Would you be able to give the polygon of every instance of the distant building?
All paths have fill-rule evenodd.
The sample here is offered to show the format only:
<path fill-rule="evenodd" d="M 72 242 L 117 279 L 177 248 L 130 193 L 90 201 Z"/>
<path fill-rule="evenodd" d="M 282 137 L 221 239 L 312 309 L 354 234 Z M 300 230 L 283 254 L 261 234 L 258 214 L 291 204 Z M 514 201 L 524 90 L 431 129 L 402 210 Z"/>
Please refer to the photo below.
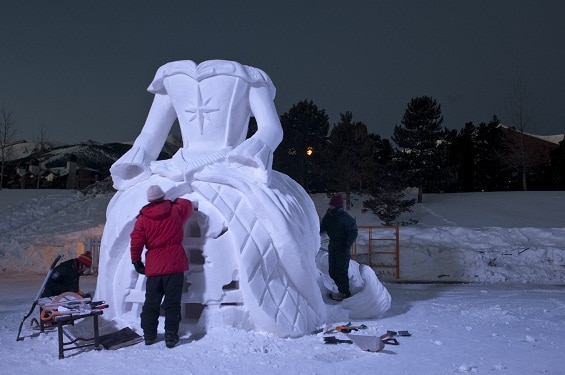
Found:
<path fill-rule="evenodd" d="M 68 161 L 66 167 L 54 167 L 45 169 L 41 168 L 39 164 L 32 160 L 28 165 L 18 164 L 15 169 L 14 174 L 9 181 L 7 187 L 11 188 L 28 189 L 46 188 L 51 189 L 76 189 L 81 190 L 92 184 L 100 181 L 101 177 L 101 172 L 96 169 L 85 167 L 79 167 L 75 161 Z"/>

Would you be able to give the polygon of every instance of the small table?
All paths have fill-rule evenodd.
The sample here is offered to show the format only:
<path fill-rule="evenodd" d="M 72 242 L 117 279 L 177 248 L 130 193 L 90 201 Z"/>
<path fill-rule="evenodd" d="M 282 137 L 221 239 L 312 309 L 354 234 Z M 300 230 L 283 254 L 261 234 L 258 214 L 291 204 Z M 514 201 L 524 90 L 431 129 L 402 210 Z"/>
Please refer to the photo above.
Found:
<path fill-rule="evenodd" d="M 52 323 L 52 325 L 57 327 L 58 337 L 59 359 L 64 359 L 64 351 L 80 349 L 93 346 L 95 350 L 101 350 L 99 335 L 99 324 L 98 317 L 103 314 L 102 308 L 93 308 L 90 298 L 84 298 L 75 293 L 70 292 L 66 292 L 54 297 L 47 297 L 37 300 L 41 310 L 40 317 L 40 326 L 41 332 L 44 332 L 44 319 Z M 74 325 L 75 320 L 92 317 L 93 325 L 93 338 L 77 338 L 68 342 L 64 342 L 63 333 L 63 327 L 69 325 Z M 89 342 L 81 345 L 75 345 L 79 341 Z M 104 302 L 99 302 L 98 307 L 107 307 L 107 305 L 101 306 L 99 305 Z M 74 344 L 71 348 L 68 346 Z M 62 312 L 60 308 L 64 308 Z"/>
<path fill-rule="evenodd" d="M 76 314 L 64 315 L 60 315 L 53 318 L 53 323 L 57 325 L 59 354 L 59 359 L 64 359 L 64 352 L 70 350 L 75 350 L 93 346 L 95 350 L 101 350 L 102 348 L 99 341 L 99 326 L 98 317 L 103 314 L 103 310 L 92 310 L 88 312 L 81 312 Z M 77 338 L 71 341 L 64 342 L 63 335 L 63 327 L 67 325 L 74 325 L 75 320 L 91 317 L 93 317 L 93 332 L 94 336 L 91 338 Z M 84 341 L 90 343 L 79 345 L 74 345 L 72 348 L 67 346 L 72 345 L 79 341 Z"/>

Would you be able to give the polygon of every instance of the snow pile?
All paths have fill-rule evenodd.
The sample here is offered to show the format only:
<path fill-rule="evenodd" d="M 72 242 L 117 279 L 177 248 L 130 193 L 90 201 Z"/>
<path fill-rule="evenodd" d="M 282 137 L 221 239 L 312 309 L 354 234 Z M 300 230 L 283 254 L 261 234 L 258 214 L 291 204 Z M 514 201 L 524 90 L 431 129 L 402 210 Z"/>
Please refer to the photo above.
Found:
<path fill-rule="evenodd" d="M 439 227 L 426 229 L 406 228 L 401 230 L 402 238 L 401 265 L 410 264 L 409 272 L 403 274 L 403 279 L 423 281 L 497 282 L 518 282 L 560 284 L 565 284 L 565 228 L 477 228 Z"/>
<path fill-rule="evenodd" d="M 420 222 L 414 226 L 401 228 L 401 265 L 407 265 L 402 279 L 424 281 L 502 282 L 518 282 L 554 284 L 565 284 L 565 216 L 565 191 L 532 192 L 503 192 L 425 195 L 423 204 L 417 205 L 413 216 Z"/>
<path fill-rule="evenodd" d="M 102 236 L 103 225 L 105 221 L 105 211 L 112 194 L 86 195 L 76 191 L 68 190 L 11 190 L 5 189 L 0 191 L 0 259 L 0 270 L 4 273 L 44 273 L 56 255 L 62 254 L 66 260 L 84 252 L 90 239 L 98 239 Z"/>

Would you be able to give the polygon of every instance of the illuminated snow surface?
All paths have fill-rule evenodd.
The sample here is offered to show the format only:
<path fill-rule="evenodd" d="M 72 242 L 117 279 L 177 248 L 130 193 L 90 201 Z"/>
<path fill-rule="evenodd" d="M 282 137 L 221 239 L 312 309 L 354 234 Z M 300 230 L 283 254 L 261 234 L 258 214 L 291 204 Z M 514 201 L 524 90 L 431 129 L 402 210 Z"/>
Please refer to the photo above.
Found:
<path fill-rule="evenodd" d="M 565 347 L 564 228 L 565 192 L 524 192 L 424 195 L 424 203 L 417 206 L 412 216 L 419 224 L 400 228 L 401 281 L 418 280 L 418 284 L 397 283 L 393 280 L 381 280 L 392 296 L 391 307 L 382 318 L 352 320 L 352 324 L 366 324 L 368 328 L 357 333 L 365 335 L 379 335 L 388 330 L 409 330 L 412 337 L 399 337 L 399 346 L 387 346 L 379 353 L 364 352 L 352 344 L 325 345 L 322 333 L 306 335 L 298 338 L 281 338 L 273 334 L 230 327 L 216 327 L 197 335 L 191 333 L 189 324 L 182 324 L 180 345 L 172 349 L 165 348 L 162 334 L 158 343 L 148 347 L 141 344 L 113 351 L 70 351 L 62 361 L 58 359 L 56 331 L 38 335 L 25 324 L 23 331 L 24 341 L 16 342 L 18 325 L 31 306 L 49 263 L 59 252 L 69 258 L 84 250 L 84 238 L 101 236 L 109 194 L 86 197 L 73 191 L 50 190 L 1 190 L 0 195 L 1 224 L 0 253 L 0 354 L 4 361 L 3 374 L 36 374 L 55 371 L 75 371 L 112 373 L 263 374 L 321 374 L 354 372 L 359 373 L 416 374 L 490 373 L 501 374 L 564 374 L 562 354 Z M 360 212 L 361 198 L 357 197 L 351 212 L 360 225 L 379 224 L 372 214 Z M 68 334 L 88 336 L 91 323 L 79 322 Z M 312 197 L 319 215 L 327 208 L 327 197 L 320 195 Z M 95 276 L 86 276 L 81 280 L 84 290 L 94 290 L 97 284 Z M 439 281 L 466 281 L 466 284 L 436 283 Z M 343 324 L 347 321 L 327 321 L 328 324 Z M 107 324 L 102 324 L 102 331 L 113 329 Z"/>

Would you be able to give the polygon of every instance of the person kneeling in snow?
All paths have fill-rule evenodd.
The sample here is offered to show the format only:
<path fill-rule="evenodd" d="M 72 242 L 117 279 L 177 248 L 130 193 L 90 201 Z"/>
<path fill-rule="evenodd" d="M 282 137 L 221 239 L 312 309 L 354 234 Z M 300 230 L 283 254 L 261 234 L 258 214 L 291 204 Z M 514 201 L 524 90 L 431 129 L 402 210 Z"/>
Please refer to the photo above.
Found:
<path fill-rule="evenodd" d="M 85 298 L 90 298 L 91 295 L 80 290 L 79 283 L 79 278 L 92 264 L 92 259 L 91 252 L 87 251 L 76 258 L 63 262 L 56 267 L 49 278 L 43 291 L 41 297 L 48 297 L 55 296 L 67 292 L 74 292 Z"/>
<path fill-rule="evenodd" d="M 131 233 L 131 259 L 135 269 L 138 273 L 146 275 L 146 294 L 141 316 L 141 327 L 144 332 L 145 345 L 150 345 L 154 343 L 157 335 L 158 319 L 162 300 L 162 306 L 165 312 L 165 340 L 167 348 L 173 348 L 179 341 L 178 330 L 181 317 L 181 300 L 184 281 L 184 272 L 188 270 L 188 259 L 182 244 L 184 232 L 183 228 L 185 223 L 193 212 L 193 206 L 190 200 L 178 198 L 174 201 L 166 200 L 164 191 L 158 185 L 151 185 L 147 191 L 147 199 L 150 203 L 141 209 Z M 144 246 L 147 250 L 146 257 L 146 265 L 142 262 L 141 257 Z"/>
<path fill-rule="evenodd" d="M 350 249 L 357 237 L 358 231 L 355 219 L 346 212 L 343 207 L 343 199 L 341 195 L 337 194 L 330 199 L 329 207 L 320 224 L 320 233 L 326 232 L 329 238 L 328 251 L 329 275 L 334 281 L 338 289 L 338 293 L 333 293 L 329 296 L 336 301 L 340 301 L 351 296 L 349 285 L 349 279 L 348 274 L 350 255 Z"/>

